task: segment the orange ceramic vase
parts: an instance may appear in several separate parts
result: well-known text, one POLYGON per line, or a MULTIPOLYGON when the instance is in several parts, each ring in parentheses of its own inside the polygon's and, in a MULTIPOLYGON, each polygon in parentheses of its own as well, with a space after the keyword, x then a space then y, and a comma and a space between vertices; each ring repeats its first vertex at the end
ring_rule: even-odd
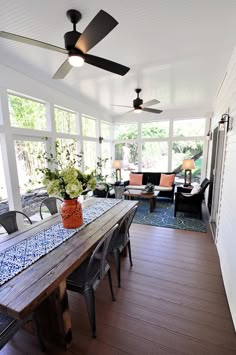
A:
POLYGON ((62 222, 64 228, 71 229, 80 227, 83 223, 83 219, 82 210, 81 204, 77 201, 77 198, 70 200, 64 200, 61 206, 61 210, 62 222))

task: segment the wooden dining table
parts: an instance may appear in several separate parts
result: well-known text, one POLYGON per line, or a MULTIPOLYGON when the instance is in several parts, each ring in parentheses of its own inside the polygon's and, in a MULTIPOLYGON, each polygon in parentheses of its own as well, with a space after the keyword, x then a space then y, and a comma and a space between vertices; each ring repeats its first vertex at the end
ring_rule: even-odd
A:
MULTIPOLYGON (((40 331, 49 341, 59 343, 66 347, 69 346, 72 340, 72 334, 68 298, 66 287, 66 277, 73 271, 90 255, 96 243, 138 203, 137 201, 129 201, 123 200, 113 207, 67 240, 14 277, 0 286, 0 311, 9 315, 17 319, 23 319, 34 312, 39 324, 40 331)), ((1 238, 0 243, 0 252, 20 242, 61 221, 61 216, 56 214, 34 224, 26 229, 1 238)), ((83 208, 90 206, 99 200, 96 198, 91 198, 83 203, 83 208)))

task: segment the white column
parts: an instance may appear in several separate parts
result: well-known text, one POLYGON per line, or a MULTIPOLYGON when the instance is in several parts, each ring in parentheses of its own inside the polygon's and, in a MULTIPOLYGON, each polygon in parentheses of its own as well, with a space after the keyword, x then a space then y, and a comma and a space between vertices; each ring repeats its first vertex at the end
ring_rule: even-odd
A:
POLYGON ((171 172, 172 170, 172 153, 173 137, 173 119, 170 119, 169 130, 168 148, 168 172, 171 172))
POLYGON ((2 118, 3 121, 5 134, 2 134, 1 138, 2 142, 2 156, 4 169, 4 173, 6 181, 6 185, 10 210, 22 210, 18 176, 16 158, 15 154, 14 141, 11 131, 10 118, 8 102, 8 94, 6 89, 0 89, 0 93, 2 118))
MULTIPOLYGON (((78 122, 80 135, 79 139, 80 145, 80 152, 83 152, 84 147, 83 146, 83 135, 82 131, 83 133, 82 128, 82 114, 78 114, 79 121, 78 122)), ((84 155, 83 155, 81 163, 81 169, 84 173, 84 155)))
POLYGON ((138 142, 137 140, 138 148, 138 170, 139 172, 142 171, 142 139, 141 124, 142 123, 138 122, 138 142))
MULTIPOLYGON (((48 141, 47 139, 45 143, 46 147, 46 152, 51 152, 55 158, 56 154, 55 148, 56 136, 56 128, 55 124, 54 105, 51 103, 46 102, 46 115, 47 129, 50 133, 50 137, 48 137, 48 141)), ((47 162, 47 164, 49 168, 53 168, 52 164, 48 164, 47 162)))

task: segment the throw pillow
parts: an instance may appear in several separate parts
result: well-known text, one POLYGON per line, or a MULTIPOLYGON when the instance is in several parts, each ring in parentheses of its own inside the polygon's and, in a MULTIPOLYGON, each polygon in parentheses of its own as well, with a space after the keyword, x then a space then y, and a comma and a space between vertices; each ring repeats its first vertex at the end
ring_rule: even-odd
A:
POLYGON ((159 185, 165 187, 172 187, 175 177, 175 174, 161 174, 161 177, 159 185))
POLYGON ((129 177, 129 184, 132 185, 141 186, 142 184, 143 174, 130 174, 129 177))
POLYGON ((194 186, 195 187, 191 190, 191 194, 195 194, 199 193, 200 189, 201 191, 201 186, 199 185, 198 185, 194 186))

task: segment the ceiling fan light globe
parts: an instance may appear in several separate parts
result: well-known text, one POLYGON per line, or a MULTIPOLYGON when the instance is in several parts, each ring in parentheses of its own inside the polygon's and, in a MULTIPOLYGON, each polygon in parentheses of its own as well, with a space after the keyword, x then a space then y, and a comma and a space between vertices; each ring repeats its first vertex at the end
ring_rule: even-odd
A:
POLYGON ((142 108, 140 107, 136 107, 135 109, 134 107, 134 112, 137 113, 141 113, 142 112, 142 108))
POLYGON ((74 55, 70 55, 68 60, 69 60, 70 65, 76 67, 81 67, 84 63, 84 58, 80 57, 82 56, 74 55))

